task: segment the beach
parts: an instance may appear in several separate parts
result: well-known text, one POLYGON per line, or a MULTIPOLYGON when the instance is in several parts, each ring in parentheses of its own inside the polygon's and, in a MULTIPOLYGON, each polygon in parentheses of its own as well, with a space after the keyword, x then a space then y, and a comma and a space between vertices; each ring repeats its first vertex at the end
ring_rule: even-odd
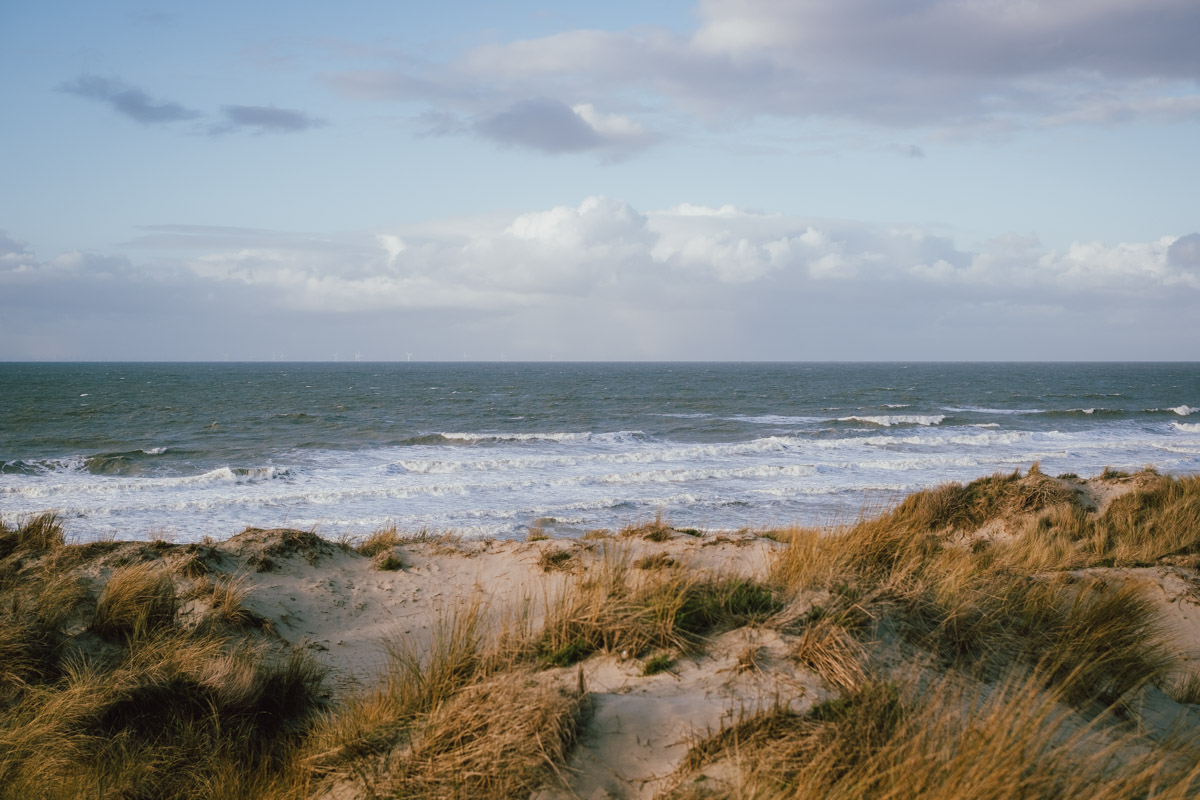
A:
POLYGON ((1034 467, 916 493, 892 508, 836 528, 791 528, 709 532, 675 526, 666 518, 564 538, 537 529, 523 540, 484 539, 384 528, 367 537, 330 541, 304 530, 251 528, 223 540, 65 543, 54 519, 5 520, 3 559, 8 667, 4 677, 6 797, 35 785, 48 796, 120 796, 136 783, 157 787, 161 797, 200 790, 219 797, 458 797, 621 798, 782 797, 802 782, 837 796, 879 796, 884 783, 947 798, 974 785, 978 796, 1009 796, 1016 780, 1030 797, 1062 796, 1054 786, 1133 797, 1153 783, 1162 798, 1195 796, 1200 684, 1200 481, 1142 472, 1051 476, 1034 467), (163 726, 212 749, 182 777, 171 771, 196 743, 173 745, 163 726), (256 757, 221 762, 222 742, 252 731, 256 757), (14 615, 41 620, 40 634, 14 635, 14 615), (169 720, 155 717, 154 704, 172 709, 169 720), (213 733, 209 715, 229 715, 213 733))

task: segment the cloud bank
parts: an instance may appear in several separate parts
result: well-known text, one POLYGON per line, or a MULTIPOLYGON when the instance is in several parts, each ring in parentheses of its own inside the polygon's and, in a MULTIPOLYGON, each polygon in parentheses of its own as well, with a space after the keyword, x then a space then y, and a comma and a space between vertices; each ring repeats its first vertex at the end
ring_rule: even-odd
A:
POLYGON ((338 91, 364 99, 429 103, 435 115, 476 121, 443 130, 473 130, 497 141, 554 153, 591 150, 602 132, 577 110, 583 105, 641 130, 640 148, 655 141, 654 123, 663 114, 702 118, 717 126, 756 116, 838 121, 891 128, 915 128, 949 136, 992 135, 1022 127, 1200 119, 1200 51, 1193 36, 1200 27, 1200 6, 1191 0, 1049 0, 1040 3, 940 0, 897 3, 886 0, 701 0, 696 8, 697 26, 685 34, 647 25, 621 31, 582 29, 475 47, 446 62, 421 62, 405 54, 396 65, 337 71, 325 77, 338 91))
MULTIPOLYGON (((782 215, 689 204, 643 212, 617 199, 592 196, 577 205, 536 210, 500 220, 448 220, 348 236, 189 226, 156 226, 126 245, 131 256, 72 252, 42 261, 20 241, 0 235, 0 328, 6 329, 0 358, 32 358, 45 351, 19 345, 27 327, 79 315, 132 329, 154 319, 169 332, 154 339, 155 357, 201 358, 193 332, 178 330, 185 320, 220 320, 212 347, 253 349, 244 330, 254 319, 274 336, 299 337, 293 350, 318 359, 335 336, 370 336, 376 358, 401 357, 417 338, 424 358, 456 358, 461 350, 482 357, 544 358, 550 342, 559 358, 811 359, 964 358, 1194 358, 1186 337, 1200 309, 1200 234, 1173 235, 1147 242, 1079 242, 1063 249, 1045 249, 1032 235, 1008 235, 966 248, 928 229, 782 215)), ((82 357, 103 336, 62 345, 62 357, 82 357)), ((112 332, 113 347, 136 337, 112 332)), ((94 357, 151 357, 117 352, 94 357)))

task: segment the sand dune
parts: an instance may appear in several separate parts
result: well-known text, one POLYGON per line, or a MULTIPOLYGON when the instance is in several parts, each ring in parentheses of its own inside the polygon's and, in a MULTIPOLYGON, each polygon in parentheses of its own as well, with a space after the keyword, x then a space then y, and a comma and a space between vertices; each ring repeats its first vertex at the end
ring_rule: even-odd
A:
MULTIPOLYGON (((784 797, 797 786, 817 787, 828 796, 950 796, 970 784, 980 796, 1009 796, 1017 780, 1030 798, 1107 786, 1110 797, 1139 797, 1154 781, 1164 797, 1195 796, 1200 695, 1200 481, 1153 474, 1050 478, 1035 470, 917 494, 891 512, 838 529, 707 533, 675 530, 663 521, 579 538, 518 542, 381 532, 367 542, 329 542, 308 531, 249 529, 226 540, 192 544, 120 542, 62 545, 52 520, 4 530, 2 572, 10 632, 0 636, 0 651, 9 654, 0 701, 9 711, 0 759, 0 797, 37 788, 46 796, 118 796, 132 785, 155 786, 162 797, 201 790, 215 796, 366 798, 394 796, 584 798, 784 797), (249 777, 206 778, 180 783, 139 773, 120 759, 96 768, 93 754, 147 726, 140 712, 119 725, 110 720, 137 685, 191 686, 246 725, 263 725, 261 707, 279 679, 243 669, 240 706, 229 699, 230 664, 253 656, 273 665, 297 650, 326 677, 279 719, 279 747, 243 766, 249 777), (69 723, 42 723, 50 695, 93 680, 93 706, 54 705, 69 723), (174 667, 130 665, 161 640, 195 657, 174 667), (164 615, 120 611, 114 588, 140 580, 148 588, 129 609, 162 607, 164 615), (44 620, 40 649, 12 631, 20 614, 44 620), (34 745, 56 754, 51 774, 32 760, 34 745), (75 590, 68 604, 50 589, 68 578, 75 590)), ((132 742, 129 752, 177 766, 187 759, 132 742)), ((189 710, 189 725, 208 725, 208 716, 189 710)))

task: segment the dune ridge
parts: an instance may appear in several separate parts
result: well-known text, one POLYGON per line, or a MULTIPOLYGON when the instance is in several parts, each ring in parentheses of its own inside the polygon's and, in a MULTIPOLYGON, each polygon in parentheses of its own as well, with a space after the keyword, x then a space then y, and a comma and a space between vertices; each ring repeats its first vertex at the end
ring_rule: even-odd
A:
POLYGON ((1200 785, 1200 478, 1107 471, 1091 479, 1046 475, 1036 466, 924 491, 842 526, 711 533, 675 528, 662 519, 565 540, 533 532, 528 541, 466 540, 451 535, 381 530, 361 541, 328 541, 309 531, 250 528, 224 541, 69 543, 52 512, 0 527, 0 797, 381 798, 385 797, 690 798, 881 797, 1193 797, 1200 785))

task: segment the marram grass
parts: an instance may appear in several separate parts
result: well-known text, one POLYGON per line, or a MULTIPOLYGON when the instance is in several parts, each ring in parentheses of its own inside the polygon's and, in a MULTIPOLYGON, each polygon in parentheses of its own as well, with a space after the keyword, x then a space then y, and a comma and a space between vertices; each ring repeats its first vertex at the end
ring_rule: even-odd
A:
MULTIPOLYGON (((1194 730, 1156 731, 1139 723, 1141 702, 1156 692, 1181 705, 1200 701, 1200 678, 1184 668, 1145 588, 1122 567, 1200 566, 1200 478, 1108 473, 1101 480, 1128 490, 1101 510, 1085 501, 1076 477, 1051 478, 1036 469, 918 492, 894 508, 835 529, 764 531, 777 543, 764 581, 705 571, 648 546, 678 547, 689 539, 660 519, 609 536, 593 532, 567 557, 550 541, 537 571, 547 583, 543 615, 495 623, 477 600, 449 609, 436 621, 428 646, 396 639, 376 685, 333 697, 319 668, 272 637, 270 622, 248 610, 249 589, 210 544, 179 546, 160 541, 126 553, 118 544, 71 545, 53 513, 0 525, 0 798, 255 798, 378 797, 523 798, 570 780, 572 750, 587 732, 593 699, 583 673, 595 658, 627 659, 638 680, 669 686, 726 632, 748 626, 770 629, 788 645, 784 662, 765 661, 757 645, 736 653, 735 672, 813 675, 824 689, 818 698, 778 691, 765 712, 742 714, 715 731, 697 731, 663 798, 1092 798, 1098 800, 1200 797, 1200 751, 1194 730)), ((447 545, 454 537, 384 529, 351 549, 299 531, 272 532, 271 545, 235 569, 271 571, 274 559, 300 555, 317 569, 335 554, 375 560, 380 569, 405 569, 406 547, 447 545)))

